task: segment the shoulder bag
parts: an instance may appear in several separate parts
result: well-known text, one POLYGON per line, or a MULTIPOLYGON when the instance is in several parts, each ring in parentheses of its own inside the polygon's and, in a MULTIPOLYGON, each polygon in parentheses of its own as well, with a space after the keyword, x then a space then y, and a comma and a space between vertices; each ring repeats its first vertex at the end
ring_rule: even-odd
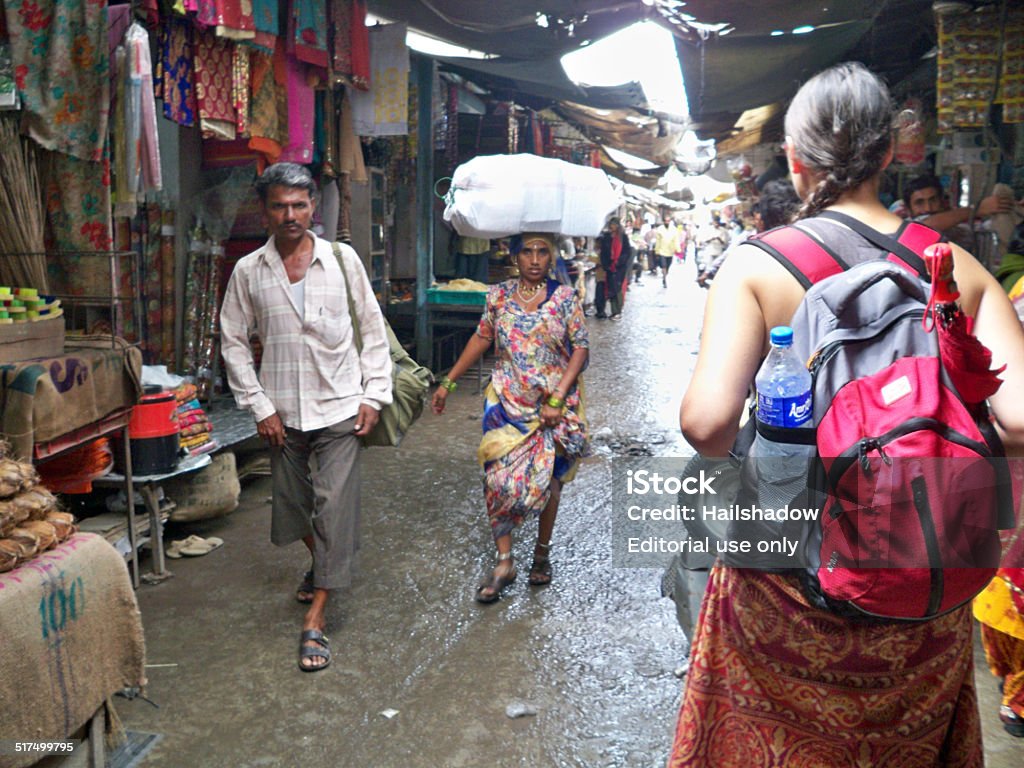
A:
MULTIPOLYGON (((427 392, 433 381, 433 376, 429 369, 417 363, 401 345, 387 321, 383 318, 393 365, 392 403, 382 406, 378 422, 371 432, 362 438, 363 445, 368 447, 375 446, 397 447, 409 429, 422 413, 427 392)), ((362 336, 355 305, 342 252, 342 244, 335 242, 333 248, 345 282, 349 313, 352 325, 354 342, 358 353, 362 350, 362 336)))

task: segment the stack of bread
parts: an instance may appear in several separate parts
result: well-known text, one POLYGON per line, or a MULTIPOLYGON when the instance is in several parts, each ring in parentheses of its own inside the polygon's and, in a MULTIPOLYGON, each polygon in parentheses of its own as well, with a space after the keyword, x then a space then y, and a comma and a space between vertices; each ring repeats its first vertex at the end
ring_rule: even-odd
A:
POLYGON ((0 456, 0 572, 6 572, 64 541, 76 531, 74 516, 59 509, 56 497, 40 484, 37 472, 31 464, 0 456))

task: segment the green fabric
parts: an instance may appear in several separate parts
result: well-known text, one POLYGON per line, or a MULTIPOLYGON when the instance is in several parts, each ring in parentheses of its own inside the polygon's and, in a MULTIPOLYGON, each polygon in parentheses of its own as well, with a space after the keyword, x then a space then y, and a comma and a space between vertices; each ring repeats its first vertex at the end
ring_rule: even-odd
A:
POLYGON ((1005 291, 1009 292, 1024 273, 1024 254, 1007 253, 1003 259, 1001 264, 995 275, 997 280, 999 280, 1005 291))

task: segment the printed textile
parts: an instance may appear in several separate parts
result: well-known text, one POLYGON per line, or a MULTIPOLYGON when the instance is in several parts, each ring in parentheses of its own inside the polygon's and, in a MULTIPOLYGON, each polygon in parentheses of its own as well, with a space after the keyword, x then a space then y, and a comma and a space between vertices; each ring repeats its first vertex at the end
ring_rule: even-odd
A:
POLYGON ((109 160, 106 156, 99 162, 89 162, 58 152, 45 152, 41 161, 41 182, 45 199, 50 240, 47 247, 60 252, 60 256, 47 261, 50 288, 54 293, 81 295, 108 295, 110 291, 110 275, 106 263, 98 266, 96 257, 83 256, 76 252, 107 251, 112 243, 110 211, 110 173, 109 160))
POLYGON ((370 81, 369 32, 365 22, 367 13, 366 0, 333 0, 329 5, 331 14, 333 34, 330 41, 333 73, 347 78, 353 87, 364 91, 368 89, 370 81))
POLYGON ((315 93, 313 88, 308 82, 306 76, 307 65, 290 56, 287 59, 287 88, 288 142, 282 151, 278 161, 305 164, 311 163, 313 159, 315 120, 315 93))
POLYGON ((44 148, 61 152, 84 161, 100 161, 103 155, 108 123, 110 98, 108 41, 106 3, 95 0, 25 0, 5 3, 6 19, 15 69, 15 83, 23 103, 25 132, 44 148))
POLYGON ((195 124, 197 108, 194 84, 192 25, 180 18, 172 17, 163 28, 161 90, 164 116, 182 126, 191 127, 195 124))
POLYGON ((326 69, 328 65, 327 43, 326 36, 328 27, 327 20, 326 0, 292 0, 292 15, 290 21, 294 54, 300 61, 326 69))
POLYGON ((357 90, 351 91, 351 101, 353 108, 353 125, 357 135, 370 136, 404 135, 408 133, 409 65, 409 53, 405 41, 407 28, 406 24, 389 24, 370 28, 370 90, 365 92, 357 90))
POLYGON ((211 29, 196 29, 196 54, 194 63, 196 76, 196 92, 203 137, 210 138, 235 139, 237 117, 234 99, 234 78, 233 55, 234 43, 217 37, 211 29))
POLYGON ((486 503, 494 537, 506 535, 526 518, 538 516, 548 501, 552 476, 567 483, 574 477, 578 460, 590 454, 581 381, 565 397, 565 414, 554 430, 540 427, 540 410, 545 399, 559 383, 574 349, 590 346, 580 300, 571 288, 548 280, 546 300, 533 312, 524 311, 514 297, 518 281, 513 280, 491 287, 477 333, 484 338, 495 339, 498 359, 485 397, 482 440, 478 450, 478 460, 485 470, 484 486, 486 503))
POLYGON ((974 681, 971 619, 967 606, 939 618, 919 624, 857 623, 807 605, 795 577, 717 566, 712 570, 696 634, 669 768, 765 768, 777 766, 829 766, 833 768, 898 765, 902 768, 979 767, 983 765, 981 733, 974 681))

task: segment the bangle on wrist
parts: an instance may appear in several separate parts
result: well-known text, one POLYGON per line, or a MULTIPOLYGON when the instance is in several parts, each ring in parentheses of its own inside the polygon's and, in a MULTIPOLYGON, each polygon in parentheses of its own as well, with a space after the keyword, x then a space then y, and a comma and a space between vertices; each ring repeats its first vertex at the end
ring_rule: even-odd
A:
POLYGON ((451 380, 448 376, 444 376, 440 383, 440 387, 444 389, 449 393, 454 392, 457 388, 457 382, 451 380))
POLYGON ((555 408, 562 408, 565 404, 563 399, 554 394, 552 394, 547 398, 546 403, 549 406, 555 408))

